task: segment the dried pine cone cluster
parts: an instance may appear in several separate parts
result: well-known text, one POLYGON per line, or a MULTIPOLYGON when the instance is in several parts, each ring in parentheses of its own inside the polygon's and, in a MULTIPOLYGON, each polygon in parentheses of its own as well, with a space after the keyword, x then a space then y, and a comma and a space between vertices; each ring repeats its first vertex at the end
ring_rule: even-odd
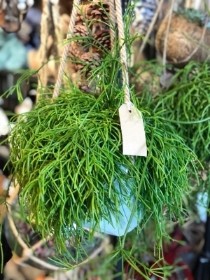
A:
POLYGON ((74 82, 81 88, 88 91, 87 81, 89 73, 95 66, 99 65, 101 59, 111 48, 110 38, 109 17, 109 6, 106 2, 96 1, 87 2, 80 5, 76 19, 75 25, 74 36, 74 42, 71 43, 69 58, 68 71, 69 71, 74 82))

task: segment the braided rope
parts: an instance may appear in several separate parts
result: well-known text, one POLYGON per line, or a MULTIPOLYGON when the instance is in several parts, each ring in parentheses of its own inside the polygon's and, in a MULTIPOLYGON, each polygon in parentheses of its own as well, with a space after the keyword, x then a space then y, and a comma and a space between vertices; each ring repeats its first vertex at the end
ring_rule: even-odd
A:
POLYGON ((127 53, 126 49, 125 40, 124 28, 122 12, 121 0, 115 0, 116 10, 116 16, 117 20, 118 32, 120 48, 120 55, 122 70, 122 77, 125 94, 124 98, 124 102, 127 104, 129 112, 130 110, 131 112, 131 104, 130 95, 129 84, 128 65, 127 53))
POLYGON ((46 63, 47 57, 47 40, 49 36, 48 21, 49 17, 50 19, 49 10, 49 4, 48 6, 49 1, 47 0, 42 0, 42 5, 43 7, 41 19, 41 25, 40 36, 41 44, 39 50, 39 58, 42 63, 42 66, 38 74, 39 77, 38 82, 38 88, 36 98, 36 102, 38 102, 42 92, 43 85, 46 86, 47 82, 47 78, 46 67, 44 67, 46 63))
MULTIPOLYGON (((54 89, 53 96, 51 97, 56 98, 59 94, 59 92, 62 84, 62 80, 64 72, 67 59, 70 47, 70 45, 69 43, 65 45, 61 59, 56 82, 54 89)), ((80 0, 74 0, 73 2, 73 6, 69 24, 67 36, 67 39, 69 39, 72 35, 74 31, 75 21, 76 21, 77 9, 80 3, 80 0)))
POLYGON ((115 5, 114 0, 110 0, 109 2, 109 6, 110 12, 109 11, 110 17, 110 34, 111 44, 111 48, 112 50, 114 46, 115 36, 115 20, 116 22, 115 17, 116 12, 115 9, 115 5))

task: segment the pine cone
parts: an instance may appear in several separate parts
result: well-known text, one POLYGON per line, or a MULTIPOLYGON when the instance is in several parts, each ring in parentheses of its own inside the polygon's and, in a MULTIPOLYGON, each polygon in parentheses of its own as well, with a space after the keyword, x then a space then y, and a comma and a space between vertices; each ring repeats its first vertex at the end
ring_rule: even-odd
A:
POLYGON ((91 3, 81 5, 78 12, 76 21, 74 34, 79 36, 78 41, 83 47, 85 52, 88 52, 87 47, 85 47, 86 43, 83 37, 88 37, 90 41, 92 38, 92 47, 88 47, 95 52, 99 52, 101 56, 104 51, 110 50, 111 43, 110 42, 110 30, 107 24, 108 18, 109 8, 108 4, 95 1, 91 3))
POLYGON ((107 20, 108 19, 109 9, 109 5, 105 3, 97 2, 99 3, 92 3, 87 7, 86 16, 88 20, 99 20, 103 22, 107 20))
POLYGON ((95 65, 99 65, 100 61, 100 55, 97 53, 87 52, 89 53, 84 53, 81 58, 85 63, 87 63, 95 65))
POLYGON ((77 24, 76 26, 75 24, 74 35, 83 36, 88 36, 89 34, 87 26, 82 24, 77 24))
POLYGON ((79 57, 77 58, 81 57, 84 52, 84 49, 79 43, 73 42, 72 41, 69 52, 69 57, 79 57))
POLYGON ((75 20, 75 25, 80 24, 84 24, 84 17, 79 13, 78 13, 75 20))
POLYGON ((110 40, 110 30, 107 26, 106 24, 97 22, 92 25, 92 30, 91 30, 94 41, 94 45, 96 45, 103 48, 103 50, 105 49, 110 50, 111 43, 110 40))
POLYGON ((98 31, 95 35, 94 33, 94 37, 93 48, 97 48, 97 51, 101 53, 103 53, 109 51, 111 48, 110 34, 109 30, 103 30, 99 32, 98 31))
POLYGON ((69 54, 69 59, 72 65, 72 67, 75 72, 80 71, 82 70, 87 72, 91 69, 98 65, 101 58, 99 53, 87 50, 85 51, 83 47, 79 43, 73 42, 71 45, 70 51, 69 54))
POLYGON ((77 71, 81 71, 85 76, 89 76, 88 75, 91 69, 93 69, 100 64, 100 59, 101 59, 99 54, 98 53, 86 52, 88 53, 84 53, 78 60, 77 64, 75 64, 75 70, 77 71))
POLYGON ((68 71, 75 83, 81 87, 79 88, 89 88, 88 83, 88 77, 92 69, 99 65, 101 59, 107 51, 109 51, 111 47, 110 38, 110 30, 107 23, 109 19, 109 6, 107 3, 103 3, 95 1, 91 2, 80 5, 76 19, 74 31, 74 35, 79 36, 71 44, 69 55, 68 71), (88 41, 85 39, 88 38, 88 41))

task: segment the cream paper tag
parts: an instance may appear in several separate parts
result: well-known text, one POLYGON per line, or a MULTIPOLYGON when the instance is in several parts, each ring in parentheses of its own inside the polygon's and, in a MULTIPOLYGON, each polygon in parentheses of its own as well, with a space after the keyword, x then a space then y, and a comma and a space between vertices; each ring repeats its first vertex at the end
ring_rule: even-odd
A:
POLYGON ((143 120, 141 112, 131 103, 131 108, 130 112, 127 104, 122 104, 119 109, 120 124, 121 126, 123 145, 123 154, 125 155, 138 156, 142 156, 146 157, 147 156, 147 152, 146 139, 143 120))

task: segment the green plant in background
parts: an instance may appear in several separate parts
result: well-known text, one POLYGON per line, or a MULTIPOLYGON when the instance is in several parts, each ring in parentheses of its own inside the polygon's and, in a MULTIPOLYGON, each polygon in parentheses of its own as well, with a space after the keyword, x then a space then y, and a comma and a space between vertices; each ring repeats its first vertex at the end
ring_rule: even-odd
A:
POLYGON ((199 173, 200 180, 195 179, 193 170, 191 173, 191 180, 192 192, 190 205, 188 200, 186 200, 186 207, 194 213, 197 213, 197 195, 205 192, 209 193, 209 183, 210 175, 209 177, 210 133, 210 96, 209 92, 210 86, 210 67, 208 62, 202 63, 197 63, 193 61, 189 63, 182 69, 177 70, 172 79, 170 88, 162 91, 152 99, 150 99, 150 106, 153 108, 154 112, 163 112, 163 121, 171 122, 178 134, 184 139, 186 144, 195 152, 203 166, 199 173))
POLYGON ((198 24, 198 25, 202 27, 205 26, 209 28, 208 20, 207 13, 206 15, 203 11, 190 8, 188 9, 183 9, 179 8, 177 13, 178 15, 182 15, 183 16, 187 19, 198 24))
POLYGON ((176 73, 173 79, 173 84, 170 89, 165 91, 158 95, 154 103, 156 106, 155 110, 158 111, 162 110, 166 120, 174 124, 175 127, 181 136, 185 139, 187 143, 195 152, 200 160, 203 162, 209 159, 210 151, 210 96, 209 92, 210 86, 210 68, 209 63, 200 63, 191 62, 176 73))

